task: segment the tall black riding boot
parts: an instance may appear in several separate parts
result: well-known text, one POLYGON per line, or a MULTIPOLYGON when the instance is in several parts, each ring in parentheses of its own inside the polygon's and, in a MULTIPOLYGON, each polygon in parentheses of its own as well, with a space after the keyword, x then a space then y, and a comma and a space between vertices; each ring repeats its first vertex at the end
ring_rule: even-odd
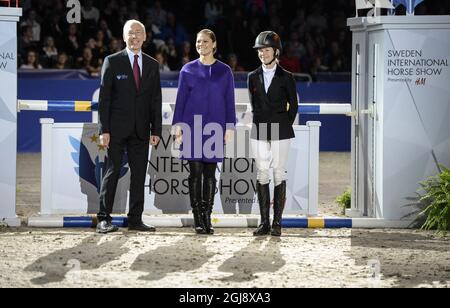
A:
POLYGON ((197 234, 205 234, 206 232, 204 224, 202 217, 202 205, 201 178, 189 178, 189 191, 192 210, 193 214, 194 222, 194 229, 197 234))
POLYGON ((212 226, 211 219, 211 215, 213 210, 215 193, 216 189, 216 180, 213 178, 205 178, 204 180, 203 191, 203 219, 206 233, 209 234, 214 234, 214 229, 212 226))
POLYGON ((260 211, 261 219, 261 223, 257 229, 253 233, 254 236, 260 236, 269 235, 271 230, 270 223, 270 197, 269 184, 263 185, 257 183, 257 191, 259 202, 260 211))
POLYGON ((274 196, 274 216, 271 235, 274 236, 281 236, 282 224, 281 226, 282 220, 282 216, 286 201, 286 180, 279 185, 275 187, 274 196))

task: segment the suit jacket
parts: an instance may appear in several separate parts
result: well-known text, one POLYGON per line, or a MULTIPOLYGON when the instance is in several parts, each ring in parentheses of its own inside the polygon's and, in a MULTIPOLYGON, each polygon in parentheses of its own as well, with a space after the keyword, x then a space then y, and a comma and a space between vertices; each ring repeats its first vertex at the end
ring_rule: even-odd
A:
POLYGON ((132 67, 126 49, 120 52, 106 57, 102 69, 101 86, 99 100, 99 134, 108 133, 113 137, 123 138, 131 135, 135 131, 140 139, 145 140, 150 138, 150 134, 161 137, 162 129, 162 99, 159 68, 158 62, 146 54, 142 53, 142 73, 140 85, 140 90, 136 89, 132 67))
POLYGON ((284 69, 278 64, 274 77, 267 94, 265 90, 263 71, 262 67, 248 74, 248 84, 249 92, 253 113, 253 126, 251 138, 259 140, 283 140, 295 138, 293 127, 294 122, 296 118, 298 110, 298 99, 295 80, 292 74, 284 69), (277 127, 270 124, 278 124, 279 128, 279 135, 272 134, 271 127, 277 127))

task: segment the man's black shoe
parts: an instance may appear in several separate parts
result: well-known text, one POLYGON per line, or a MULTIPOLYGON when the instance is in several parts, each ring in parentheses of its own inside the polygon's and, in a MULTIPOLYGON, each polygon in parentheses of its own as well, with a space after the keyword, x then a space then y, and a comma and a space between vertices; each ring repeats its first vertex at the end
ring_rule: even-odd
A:
POLYGON ((136 224, 129 224, 128 229, 130 231, 148 232, 155 232, 156 230, 156 228, 152 226, 149 226, 141 222, 142 223, 136 224))

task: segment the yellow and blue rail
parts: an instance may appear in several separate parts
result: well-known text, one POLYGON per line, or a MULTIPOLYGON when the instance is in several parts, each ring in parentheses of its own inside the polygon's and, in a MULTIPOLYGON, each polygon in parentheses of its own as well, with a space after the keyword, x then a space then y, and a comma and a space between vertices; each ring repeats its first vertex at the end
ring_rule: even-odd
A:
MULTIPOLYGON (((94 216, 67 216, 63 217, 38 217, 30 218, 28 222, 28 227, 61 228, 92 228, 96 226, 98 219, 94 216)), ((298 217, 294 218, 284 218, 282 221, 283 228, 316 228, 323 229, 346 228, 350 228, 354 227, 353 219, 349 218, 309 218, 298 217)), ((218 228, 222 227, 231 228, 253 228, 257 227, 259 223, 259 219, 255 217, 215 216, 212 220, 213 225, 218 228)), ((191 216, 159 216, 155 217, 147 216, 143 220, 158 227, 164 227, 168 228, 177 227, 191 227, 193 223, 191 216)), ((113 217, 113 225, 122 228, 128 227, 128 217, 119 217, 113 217)))
POLYGON ((84 101, 76 101, 54 100, 18 100, 18 107, 19 111, 39 111, 62 112, 87 112, 98 111, 98 102, 84 101))
MULTIPOLYGON (((63 112, 89 112, 98 111, 98 102, 84 101, 47 100, 18 100, 18 111, 40 111, 63 112)), ((326 114, 343 115, 351 115, 351 104, 299 104, 299 114, 322 115, 326 114)))

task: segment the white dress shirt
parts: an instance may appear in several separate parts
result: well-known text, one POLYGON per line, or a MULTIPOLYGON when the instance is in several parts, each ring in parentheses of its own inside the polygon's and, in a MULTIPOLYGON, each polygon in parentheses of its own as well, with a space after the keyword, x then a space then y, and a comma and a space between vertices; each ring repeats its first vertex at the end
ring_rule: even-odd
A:
POLYGON ((264 83, 266 94, 268 93, 268 90, 271 84, 275 74, 277 67, 277 65, 275 65, 274 68, 270 69, 268 69, 263 66, 264 83))
MULTIPOLYGON (((127 48, 126 48, 129 58, 131 65, 132 70, 133 70, 134 62, 134 56, 135 56, 134 52, 127 48)), ((143 70, 142 62, 143 64, 142 56, 142 52, 141 50, 138 54, 139 58, 138 59, 138 63, 140 70, 140 74, 142 77, 142 68, 143 70)))

